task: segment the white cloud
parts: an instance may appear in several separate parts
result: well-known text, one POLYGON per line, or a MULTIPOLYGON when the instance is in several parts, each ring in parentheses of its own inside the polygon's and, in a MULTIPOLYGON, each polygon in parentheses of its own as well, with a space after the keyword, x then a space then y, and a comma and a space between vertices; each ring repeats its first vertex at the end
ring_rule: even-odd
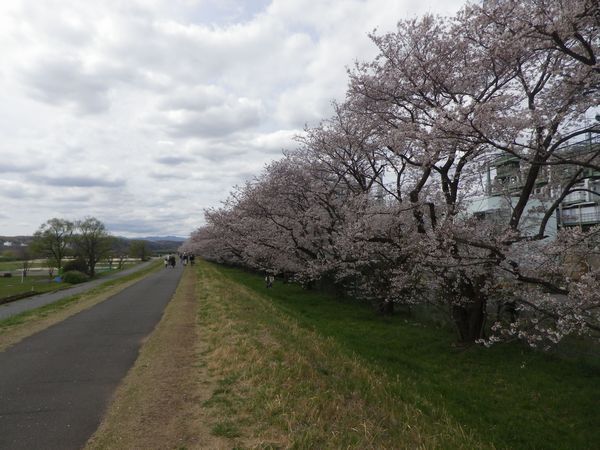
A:
POLYGON ((171 104, 166 106, 160 115, 160 122, 165 124, 165 128, 168 135, 175 138, 208 137, 226 136, 231 134, 260 124, 262 112, 262 105, 260 100, 255 100, 242 97, 237 98, 232 95, 209 95, 194 99, 190 98, 185 101, 177 98, 169 100, 171 104))
POLYGON ((306 123, 314 124, 331 113, 331 99, 340 99, 346 88, 346 67, 374 56, 376 50, 366 35, 375 28, 391 31, 399 19, 424 12, 452 13, 462 2, 387 0, 310 1, 306 0, 144 0, 89 2, 74 0, 8 0, 0 2, 0 51, 3 57, 0 73, 3 100, 0 104, 0 134, 4 137, 0 149, 0 201, 4 207, 0 225, 3 234, 31 234, 43 221, 56 216, 74 219, 92 214, 105 221, 114 232, 132 235, 187 234, 202 222, 202 208, 219 205, 233 186, 257 175, 266 163, 281 156, 281 149, 295 147, 293 137, 306 123))
POLYGON ((107 178, 95 176, 87 176, 42 176, 38 178, 42 183, 51 186, 68 187, 91 188, 121 188, 126 184, 124 179, 107 178))

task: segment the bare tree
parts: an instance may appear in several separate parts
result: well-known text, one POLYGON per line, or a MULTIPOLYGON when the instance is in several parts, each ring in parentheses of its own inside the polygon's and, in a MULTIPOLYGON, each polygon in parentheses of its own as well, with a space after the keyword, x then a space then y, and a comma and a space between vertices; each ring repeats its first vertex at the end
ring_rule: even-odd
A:
POLYGON ((62 268, 62 261, 66 255, 72 242, 72 238, 75 225, 68 220, 56 218, 52 218, 42 225, 34 234, 31 246, 32 250, 52 260, 58 270, 62 268))
POLYGON ((105 226, 99 219, 92 217, 88 217, 83 220, 76 222, 76 228, 77 232, 73 238, 75 250, 76 254, 84 260, 88 269, 88 273, 92 278, 95 274, 95 270, 96 264, 110 252, 111 246, 111 237, 107 231, 105 226))

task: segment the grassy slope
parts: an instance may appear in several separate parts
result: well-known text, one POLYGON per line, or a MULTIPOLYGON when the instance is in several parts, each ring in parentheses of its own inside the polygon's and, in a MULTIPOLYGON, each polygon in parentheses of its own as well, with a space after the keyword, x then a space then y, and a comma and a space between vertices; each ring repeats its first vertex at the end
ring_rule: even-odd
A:
POLYGON ((357 304, 340 302, 325 295, 306 291, 296 286, 277 283, 273 289, 266 290, 260 277, 232 269, 217 268, 231 280, 243 284, 262 296, 267 296, 277 308, 297 320, 301 326, 333 340, 348 356, 356 355, 376 372, 381 371, 394 380, 387 388, 396 401, 412 403, 432 420, 436 421, 436 408, 441 408, 467 431, 491 441, 499 448, 588 449, 600 443, 600 370, 589 364, 563 361, 516 346, 499 346, 489 349, 480 348, 458 349, 451 346, 454 336, 445 330, 426 326, 401 317, 387 319, 375 316, 369 309, 357 304))
POLYGON ((287 314, 277 310, 269 299, 227 278, 214 267, 201 263, 198 271, 188 268, 160 323, 143 347, 134 367, 118 390, 102 425, 89 442, 87 448, 101 449, 158 448, 263 449, 294 448, 298 449, 331 448, 375 449, 428 448, 486 448, 440 414, 435 419, 427 418, 415 406, 399 401, 389 393, 386 377, 366 369, 354 358, 344 354, 337 344, 297 325, 287 314))
POLYGON ((367 449, 438 448, 477 449, 490 448, 485 441, 467 433, 444 413, 415 392, 412 381, 396 378, 371 367, 342 348, 338 342, 304 327, 273 303, 266 292, 257 292, 236 281, 241 280, 252 285, 256 279, 201 262, 199 269, 200 337, 205 348, 199 357, 199 364, 208 368, 208 376, 217 386, 203 406, 207 408, 208 426, 214 436, 225 440, 227 444, 221 448, 344 448, 367 449))

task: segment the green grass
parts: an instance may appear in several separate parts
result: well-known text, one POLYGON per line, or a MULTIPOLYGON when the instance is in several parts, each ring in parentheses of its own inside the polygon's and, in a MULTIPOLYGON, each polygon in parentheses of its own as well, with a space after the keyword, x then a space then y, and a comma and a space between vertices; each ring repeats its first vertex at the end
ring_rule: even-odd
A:
POLYGON ((144 276, 160 268, 162 263, 159 260, 144 269, 120 278, 109 280, 83 293, 73 295, 47 305, 18 314, 2 320, 0 320, 0 333, 4 330, 9 329, 38 317, 45 317, 56 311, 64 309, 82 298, 100 294, 113 286, 121 284, 144 276))
POLYGON ((22 284, 21 281, 21 277, 14 276, 9 278, 0 277, 0 300, 4 298, 23 293, 31 292, 42 293, 69 287, 71 285, 63 282, 59 283, 54 282, 45 277, 25 277, 22 284))
MULTIPOLYGON (((24 293, 35 292, 36 294, 54 291, 69 287, 71 284, 62 282, 58 283, 50 279, 45 273, 41 275, 37 271, 34 276, 31 274, 24 278, 21 284, 21 277, 15 274, 11 277, 4 277, 0 276, 0 301, 5 298, 24 293)), ((127 262, 122 269, 115 269, 98 272, 95 278, 103 278, 113 274, 140 264, 140 262, 127 262)), ((0 264, 15 264, 14 263, 0 263, 0 264)), ((1 272, 6 270, 0 269, 1 272)))
MULTIPOLYGON (((0 261, 0 273, 20 271, 22 270, 22 261, 0 261)), ((48 264, 47 260, 36 259, 38 260, 30 261, 29 269, 33 271, 36 275, 47 276, 47 271, 41 272, 38 270, 41 268, 47 268, 48 264)), ((108 263, 103 260, 98 263, 98 272, 113 272, 118 269, 108 270, 108 263)), ((140 263, 142 261, 125 261, 122 268, 126 269, 134 266, 140 263)), ((113 262, 113 267, 117 267, 117 262, 113 262)), ((62 263, 65 264, 67 260, 62 263)), ((56 274, 56 270, 53 272, 56 274)))
POLYGON ((198 392, 213 394, 202 405, 206 410, 210 430, 224 422, 234 423, 241 434, 235 438, 219 436, 230 441, 214 446, 219 448, 370 449, 481 449, 492 448, 485 440, 464 431, 442 411, 430 405, 431 414, 425 415, 413 402, 404 400, 397 393, 407 393, 412 400, 416 395, 412 384, 390 379, 385 373, 375 371, 361 360, 345 351, 332 338, 325 338, 312 330, 300 327, 295 319, 273 304, 272 300, 229 278, 204 261, 198 265, 199 336, 199 360, 208 371, 203 376, 210 386, 207 392, 204 386, 198 392))
MULTIPOLYGON (((8 272, 20 270, 22 269, 22 261, 0 261, 0 272, 8 272)), ((46 267, 47 263, 45 261, 38 260, 30 262, 30 268, 35 268, 46 267)))
POLYGON ((240 436, 240 432, 238 426, 234 423, 230 421, 224 421, 220 422, 213 427, 211 431, 213 435, 217 436, 221 436, 229 438, 234 438, 240 436))
POLYGON ((456 336, 450 331, 400 316, 385 318, 375 315, 367 306, 338 300, 327 295, 304 290, 298 286, 276 282, 273 289, 265 289, 262 277, 234 269, 220 267, 219 271, 232 279, 271 299, 276 306, 296 319, 300 325, 333 339, 349 354, 358 356, 371 367, 386 374, 391 381, 395 379, 415 385, 414 397, 390 383, 389 392, 402 401, 414 401, 425 414, 431 413, 428 409, 441 407, 468 432, 472 432, 493 443, 498 448, 593 449, 600 443, 600 357, 593 362, 568 361, 515 345, 498 345, 489 349, 480 347, 460 348, 453 346, 456 336))

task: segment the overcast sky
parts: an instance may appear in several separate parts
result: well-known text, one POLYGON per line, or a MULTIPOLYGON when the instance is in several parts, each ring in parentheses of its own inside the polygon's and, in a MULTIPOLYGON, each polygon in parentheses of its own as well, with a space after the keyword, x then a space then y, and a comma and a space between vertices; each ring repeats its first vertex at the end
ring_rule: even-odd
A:
POLYGON ((398 20, 426 13, 452 14, 464 2, 457 0, 105 0, 97 2, 78 0, 0 0, 0 101, 0 235, 30 234, 52 216, 74 220, 92 215, 106 223, 112 234, 124 236, 174 235, 185 236, 203 223, 203 208, 220 205, 233 186, 259 173, 266 163, 281 156, 282 148, 294 148, 293 136, 331 114, 331 99, 342 99, 347 84, 346 69, 356 60, 370 60, 376 51, 366 34, 376 28, 381 32, 393 30, 398 20))

